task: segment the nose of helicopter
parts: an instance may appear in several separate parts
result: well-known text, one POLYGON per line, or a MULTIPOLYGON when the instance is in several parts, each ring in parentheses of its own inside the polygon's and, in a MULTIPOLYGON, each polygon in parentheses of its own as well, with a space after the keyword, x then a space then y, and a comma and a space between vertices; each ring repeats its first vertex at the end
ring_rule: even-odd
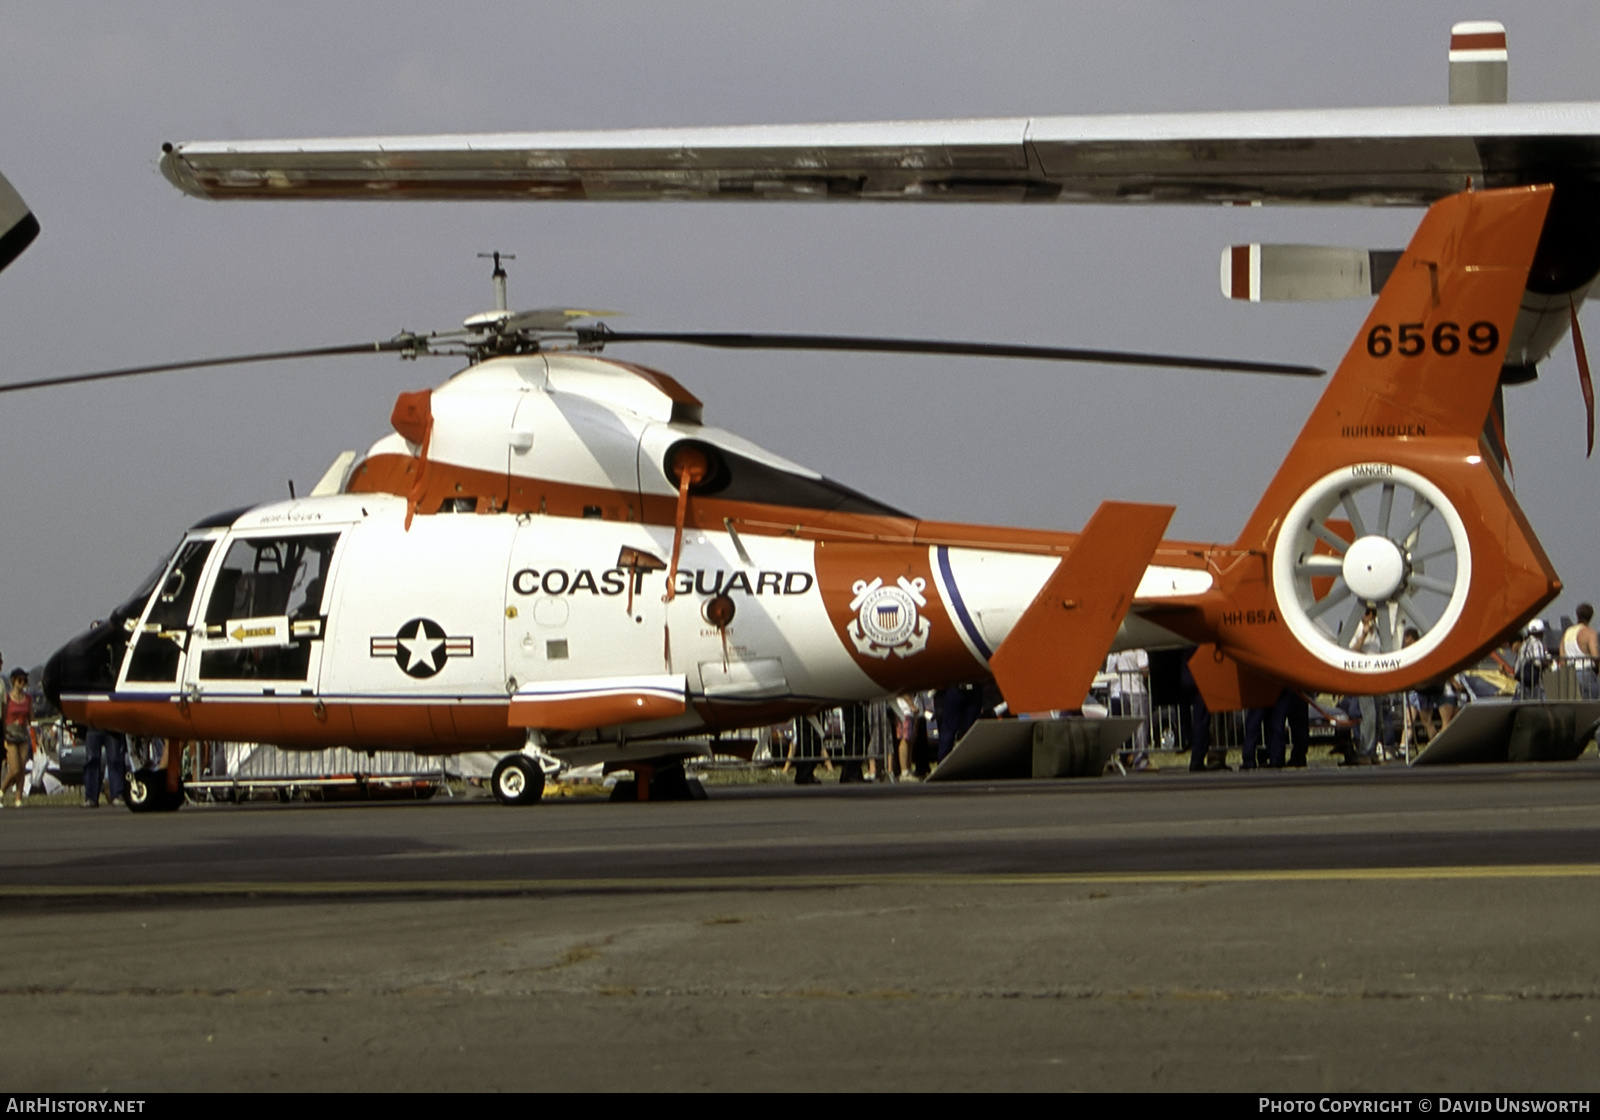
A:
POLYGON ((41 678, 41 689, 51 704, 71 717, 74 701, 89 693, 110 691, 114 685, 114 666, 120 665, 123 633, 120 627, 102 623, 73 637, 47 660, 41 678))
POLYGON ((60 675, 63 650, 59 650, 47 660, 41 675, 40 686, 43 694, 51 706, 59 710, 61 693, 60 684, 60 675))

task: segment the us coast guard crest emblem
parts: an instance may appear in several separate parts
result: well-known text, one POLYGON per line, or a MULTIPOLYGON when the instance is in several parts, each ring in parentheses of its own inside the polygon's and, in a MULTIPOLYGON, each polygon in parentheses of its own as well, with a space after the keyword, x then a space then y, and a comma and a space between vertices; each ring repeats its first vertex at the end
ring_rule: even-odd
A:
POLYGON ((910 580, 900 577, 895 585, 885 585, 881 578, 855 581, 852 587, 855 597, 850 604, 850 609, 857 612, 857 617, 847 628, 847 633, 859 653, 886 660, 892 651, 903 659, 920 652, 927 646, 930 622, 919 613, 928 603, 923 594, 927 582, 921 578, 910 580))

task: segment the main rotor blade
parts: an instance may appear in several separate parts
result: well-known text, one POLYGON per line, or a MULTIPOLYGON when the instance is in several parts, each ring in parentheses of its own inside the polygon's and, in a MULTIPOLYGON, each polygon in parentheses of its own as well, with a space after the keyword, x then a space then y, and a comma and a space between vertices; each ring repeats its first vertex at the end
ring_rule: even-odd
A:
POLYGON ((620 332, 602 327, 577 329, 580 341, 614 344, 655 342, 732 349, 866 352, 963 356, 1077 362, 1226 371, 1316 377, 1324 376, 1325 370, 1310 366, 1121 351, 1050 347, 996 343, 798 334, 660 332, 620 332))
POLYGON ((411 351, 422 353, 427 351, 427 340, 420 336, 403 335, 386 341, 183 361, 0 384, 0 394, 32 389, 139 376, 171 371, 316 357, 411 351))

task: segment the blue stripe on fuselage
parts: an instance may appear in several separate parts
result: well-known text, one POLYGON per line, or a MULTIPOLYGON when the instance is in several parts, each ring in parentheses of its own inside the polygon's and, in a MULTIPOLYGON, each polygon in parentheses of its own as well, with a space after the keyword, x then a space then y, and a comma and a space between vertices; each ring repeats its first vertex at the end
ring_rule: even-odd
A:
POLYGON ((953 575, 946 546, 937 546, 936 551, 940 571, 953 608, 959 622, 970 640, 986 662, 992 657, 992 652, 975 625, 961 596, 953 575))

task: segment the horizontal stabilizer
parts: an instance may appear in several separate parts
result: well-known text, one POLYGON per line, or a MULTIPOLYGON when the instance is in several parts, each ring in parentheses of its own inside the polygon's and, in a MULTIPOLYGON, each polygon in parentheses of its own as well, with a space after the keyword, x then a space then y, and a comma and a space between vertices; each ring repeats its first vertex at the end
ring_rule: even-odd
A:
POLYGON ((1073 550, 1063 559, 989 661, 990 667, 1011 711, 1019 714, 1080 708, 1176 507, 1110 502, 1102 503, 1083 531, 1073 550))
POLYGON ((686 679, 681 675, 638 676, 528 683, 522 686, 511 696, 509 726, 554 730, 584 730, 682 715, 687 708, 686 679))
POLYGON ((1337 300, 1372 297, 1380 291, 1401 256, 1401 251, 1291 244, 1252 244, 1228 246, 1222 253, 1220 275, 1222 294, 1227 298, 1256 302, 1337 300))
POLYGON ((4 177, 0 175, 0 271, 6 267, 27 248, 38 235, 40 228, 38 223, 23 200, 4 177))

